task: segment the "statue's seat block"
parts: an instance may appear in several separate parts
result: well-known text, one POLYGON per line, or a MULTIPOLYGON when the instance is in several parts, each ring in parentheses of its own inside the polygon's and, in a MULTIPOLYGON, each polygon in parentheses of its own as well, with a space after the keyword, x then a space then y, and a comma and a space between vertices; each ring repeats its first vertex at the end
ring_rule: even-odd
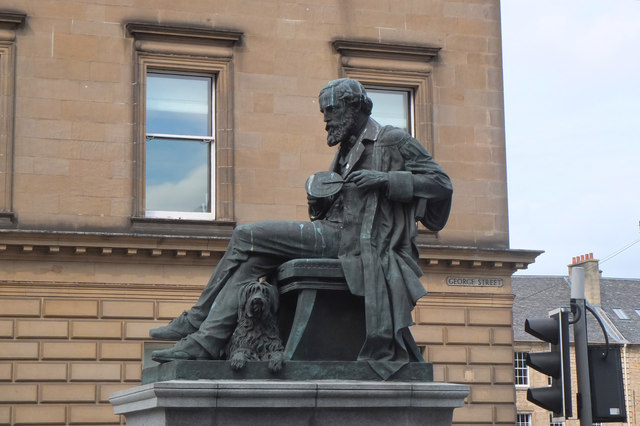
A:
POLYGON ((346 283, 340 261, 336 259, 295 259, 282 264, 271 279, 274 284, 278 285, 280 292, 280 326, 283 339, 286 343, 285 354, 289 359, 315 361, 331 360, 338 361, 355 361, 365 339, 364 299, 351 294, 346 283))
MULTIPOLYGON (((290 284, 297 282, 303 282, 307 286, 315 284, 316 288, 321 288, 326 285, 327 289, 333 289, 337 286, 342 286, 347 291, 346 283, 340 260, 323 258, 319 259, 295 259, 284 263, 278 268, 276 277, 280 287, 285 287, 290 284)), ((288 290, 282 289, 282 293, 288 290)))

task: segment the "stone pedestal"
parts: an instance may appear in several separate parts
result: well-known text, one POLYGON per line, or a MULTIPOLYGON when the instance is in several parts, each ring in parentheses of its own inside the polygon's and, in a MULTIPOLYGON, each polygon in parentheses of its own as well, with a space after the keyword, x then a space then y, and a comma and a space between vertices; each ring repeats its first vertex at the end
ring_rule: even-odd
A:
MULTIPOLYGON (((206 360, 191 361, 183 360, 174 361, 145 368, 142 374, 142 384, 180 380, 273 380, 296 381, 321 380, 374 381, 382 381, 380 377, 368 362, 348 361, 289 361, 285 362, 281 371, 274 373, 268 369, 268 362, 260 361, 249 361, 243 369, 235 371, 230 368, 228 361, 206 360)), ((405 382, 433 382, 433 367, 431 363, 401 363, 389 362, 388 365, 397 371, 388 377, 386 381, 405 382)))
POLYGON ((116 414, 125 414, 127 426, 166 426, 219 425, 250 426, 263 425, 286 426, 363 425, 372 426, 381 425, 450 425, 454 408, 462 406, 469 390, 467 385, 435 383, 325 380, 292 381, 280 380, 173 380, 153 383, 112 394, 110 398, 116 414))

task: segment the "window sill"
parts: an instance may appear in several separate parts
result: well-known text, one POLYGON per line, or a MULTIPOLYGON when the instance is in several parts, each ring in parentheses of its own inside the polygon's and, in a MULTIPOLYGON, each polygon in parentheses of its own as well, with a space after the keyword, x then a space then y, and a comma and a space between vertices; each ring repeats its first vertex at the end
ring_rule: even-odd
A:
POLYGON ((235 221, 223 221, 207 220, 185 219, 157 218, 146 217, 131 217, 131 230, 136 233, 151 234, 176 235, 196 235, 201 236, 206 235, 220 237, 230 237, 236 224, 235 221))
POLYGON ((13 212, 0 212, 0 228, 15 228, 17 224, 17 217, 15 213, 13 212))
POLYGON ((192 221, 201 222, 205 221, 210 222, 215 221, 213 213, 191 212, 167 211, 146 211, 144 218, 151 219, 161 219, 181 221, 192 221))

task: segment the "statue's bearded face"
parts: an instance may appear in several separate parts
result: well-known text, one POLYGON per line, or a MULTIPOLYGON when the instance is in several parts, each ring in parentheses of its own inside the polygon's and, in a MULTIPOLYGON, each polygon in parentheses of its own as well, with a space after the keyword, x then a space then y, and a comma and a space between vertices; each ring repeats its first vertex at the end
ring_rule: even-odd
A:
POLYGON ((353 107, 348 105, 341 99, 335 99, 330 91, 326 91, 321 94, 319 99, 320 109, 324 116, 325 126, 327 133, 327 142, 329 146, 334 146, 344 141, 348 141, 350 136, 354 135, 357 131, 356 126, 357 110, 353 107))

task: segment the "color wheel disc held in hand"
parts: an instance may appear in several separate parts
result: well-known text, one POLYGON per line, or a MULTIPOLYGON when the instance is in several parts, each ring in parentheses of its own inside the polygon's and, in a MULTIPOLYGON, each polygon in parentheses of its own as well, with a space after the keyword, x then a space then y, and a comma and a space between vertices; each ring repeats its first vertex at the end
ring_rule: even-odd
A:
POLYGON ((313 197, 320 198, 328 197, 337 193, 340 191, 344 183, 342 176, 339 173, 326 171, 322 171, 314 174, 309 177, 306 182, 305 187, 308 194, 313 197))

